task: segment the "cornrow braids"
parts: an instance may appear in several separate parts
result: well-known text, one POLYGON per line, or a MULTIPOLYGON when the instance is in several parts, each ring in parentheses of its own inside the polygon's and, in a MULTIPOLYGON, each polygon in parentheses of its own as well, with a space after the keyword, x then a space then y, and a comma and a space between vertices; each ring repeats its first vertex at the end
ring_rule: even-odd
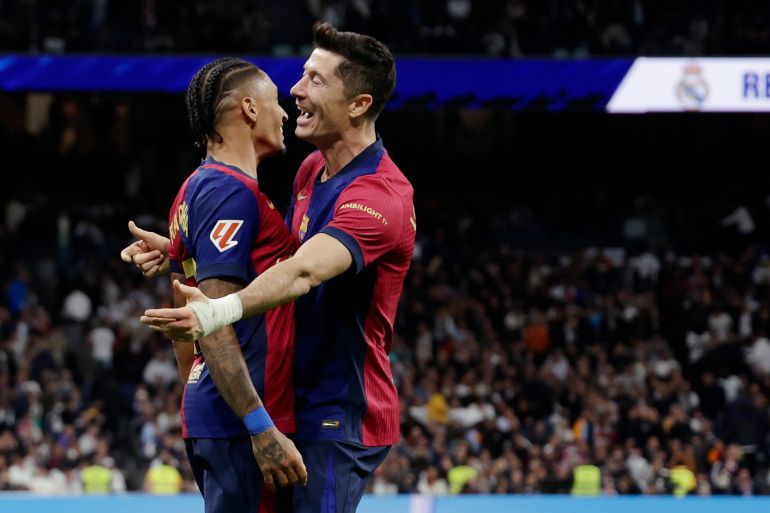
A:
POLYGON ((186 92, 186 102, 189 124, 195 140, 196 148, 206 147, 207 133, 203 126, 203 120, 201 114, 201 86, 209 72, 216 67, 226 62, 230 62, 233 58, 224 58, 209 62, 205 65, 194 75, 186 92))
POLYGON ((209 140, 222 141, 222 136, 215 130, 219 115, 219 106, 226 93, 234 88, 232 77, 240 76, 242 71, 257 73, 262 71, 255 65, 242 59, 231 57, 225 57, 213 61, 203 66, 193 77, 187 90, 186 97, 189 124, 194 137, 196 147, 205 148, 209 140))

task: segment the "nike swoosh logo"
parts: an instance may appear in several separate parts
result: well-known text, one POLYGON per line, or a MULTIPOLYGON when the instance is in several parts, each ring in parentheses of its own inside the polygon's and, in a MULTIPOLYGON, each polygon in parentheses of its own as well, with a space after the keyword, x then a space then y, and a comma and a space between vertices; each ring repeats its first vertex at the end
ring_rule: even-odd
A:
POLYGON ((301 192, 297 194, 297 201, 301 201, 306 199, 309 197, 305 195, 304 196, 301 192))

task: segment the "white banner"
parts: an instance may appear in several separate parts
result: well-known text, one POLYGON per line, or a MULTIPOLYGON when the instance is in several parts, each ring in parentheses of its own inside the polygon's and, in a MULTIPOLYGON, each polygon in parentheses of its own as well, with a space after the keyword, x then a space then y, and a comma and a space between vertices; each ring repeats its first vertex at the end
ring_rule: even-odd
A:
POLYGON ((755 112, 770 111, 770 58, 637 58, 607 105, 607 112, 614 113, 676 112, 690 111, 699 112, 755 112))

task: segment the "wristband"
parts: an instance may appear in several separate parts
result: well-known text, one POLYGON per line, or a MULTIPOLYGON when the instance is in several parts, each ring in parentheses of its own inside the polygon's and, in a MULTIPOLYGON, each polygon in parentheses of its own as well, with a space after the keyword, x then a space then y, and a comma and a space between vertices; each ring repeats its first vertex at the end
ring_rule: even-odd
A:
POLYGON ((191 308, 197 317, 201 325, 203 332, 202 336, 207 336, 230 324, 240 320, 243 314, 243 306, 241 301, 237 294, 233 293, 221 298, 211 299, 207 302, 197 301, 192 301, 186 305, 191 308))
POLYGON ((264 407, 260 406, 243 417, 243 421, 247 429, 251 435, 257 435, 275 426, 272 420, 264 407))

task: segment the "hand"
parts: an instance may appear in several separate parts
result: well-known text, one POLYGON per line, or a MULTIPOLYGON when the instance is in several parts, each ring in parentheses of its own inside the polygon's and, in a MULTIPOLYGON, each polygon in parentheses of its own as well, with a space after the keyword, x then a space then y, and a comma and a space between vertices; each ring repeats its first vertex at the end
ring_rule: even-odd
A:
MULTIPOLYGON (((162 333, 167 337, 178 342, 192 342, 200 338, 203 334, 202 326, 194 311, 188 307, 175 308, 153 309, 146 310, 140 320, 154 330, 162 333)), ((174 284, 175 291, 183 295, 188 303, 193 301, 208 302, 209 298, 196 288, 185 285, 175 279, 174 284)))
POLYGON ((132 221, 129 221, 128 226, 130 232, 135 238, 139 239, 122 250, 120 254, 122 260, 127 263, 134 263, 146 278, 166 273, 169 269, 169 264, 167 255, 170 242, 167 238, 153 232, 147 231, 140 228, 132 221))
POLYGON ((302 458, 294 443, 273 427, 260 434, 251 436, 253 453, 262 473, 266 485, 271 491, 275 491, 276 486, 287 486, 297 484, 305 485, 307 481, 307 471, 302 458))

